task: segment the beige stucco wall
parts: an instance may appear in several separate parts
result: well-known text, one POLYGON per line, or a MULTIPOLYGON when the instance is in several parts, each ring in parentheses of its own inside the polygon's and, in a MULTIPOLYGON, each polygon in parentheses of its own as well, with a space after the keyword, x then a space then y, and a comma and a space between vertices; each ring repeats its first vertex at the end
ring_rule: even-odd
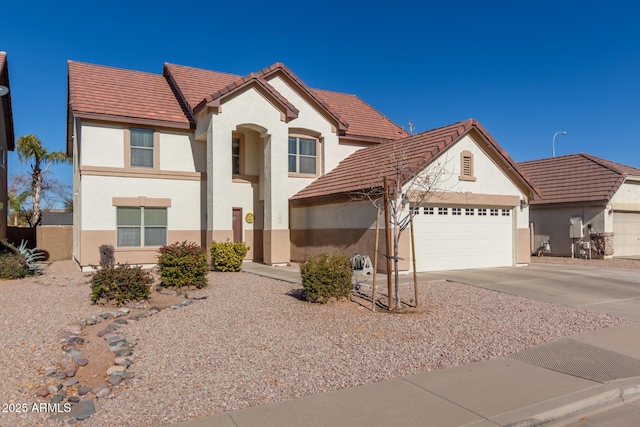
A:
POLYGON ((115 177, 83 176, 81 186, 83 197, 83 208, 81 219, 83 230, 111 230, 115 232, 116 224, 116 210, 113 204, 113 197, 136 197, 143 196, 151 198, 166 198, 171 199, 171 205, 168 209, 168 229, 189 230, 200 230, 203 224, 200 205, 202 183, 198 181, 193 181, 161 179, 135 179, 115 177))
POLYGON ((2 160, 4 160, 4 165, 0 160, 0 201, 1 205, 0 210, 0 218, 3 218, 0 222, 0 239, 3 239, 7 237, 7 179, 7 163, 8 141, 7 141, 5 129, 7 125, 5 122, 4 117, 3 105, 0 101, 0 155, 4 156, 2 160))
POLYGON ((611 199, 611 203, 613 206, 614 210, 636 211, 640 211, 640 180, 627 178, 627 179, 621 186, 611 199))
POLYGON ((82 165, 124 168, 124 127, 121 125, 116 125, 104 123, 95 123, 82 121, 81 138, 82 147, 80 161, 82 165))
POLYGON ((541 246, 542 241, 549 241, 551 245, 551 255, 564 256, 569 256, 571 253, 571 240, 569 236, 569 222, 571 217, 579 217, 583 219, 583 236, 587 236, 589 232, 589 224, 593 232, 612 232, 612 215, 609 214, 610 210, 603 205, 595 206, 553 207, 542 208, 534 206, 531 210, 531 221, 534 225, 534 240, 533 244, 534 250, 541 246))
POLYGON ((206 143, 200 141, 196 141, 192 134, 179 132, 161 131, 159 134, 159 143, 160 165, 162 170, 182 171, 193 172, 206 172, 206 143))

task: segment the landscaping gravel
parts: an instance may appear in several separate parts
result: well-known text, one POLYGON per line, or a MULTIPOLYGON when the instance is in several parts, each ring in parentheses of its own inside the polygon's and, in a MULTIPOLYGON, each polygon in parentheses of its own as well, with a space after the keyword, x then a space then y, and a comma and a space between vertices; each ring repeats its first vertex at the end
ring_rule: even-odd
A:
MULTIPOLYGON (((436 281, 420 284, 421 312, 406 314, 371 313, 368 309, 349 302, 315 305, 300 300, 300 286, 243 273, 210 273, 208 288, 193 293, 208 297, 176 310, 168 309, 122 326, 117 332, 136 339, 135 362, 128 370, 136 374, 128 387, 116 386, 111 394, 99 399, 100 411, 82 422, 81 426, 156 426, 272 402, 381 381, 416 373, 502 356, 564 336, 630 322, 607 315, 536 301, 451 282, 436 281)), ((34 402, 35 385, 46 367, 63 358, 54 332, 78 318, 99 314, 104 308, 90 305, 87 278, 70 262, 53 263, 42 277, 0 283, 0 340, 4 344, 0 366, 0 402, 34 402)), ((0 425, 36 425, 45 415, 30 414, 0 414, 0 425)), ((408 284, 403 293, 408 301, 413 286, 408 284)))

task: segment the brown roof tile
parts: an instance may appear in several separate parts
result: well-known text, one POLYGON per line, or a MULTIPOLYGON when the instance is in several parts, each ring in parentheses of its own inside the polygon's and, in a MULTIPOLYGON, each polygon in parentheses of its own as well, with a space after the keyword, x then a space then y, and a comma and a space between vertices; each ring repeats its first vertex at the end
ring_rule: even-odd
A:
POLYGON ((465 135, 472 129, 476 129, 505 161, 521 178, 525 186, 529 188, 532 194, 537 193, 537 189, 531 185, 528 179, 516 165, 515 163, 483 127, 474 118, 453 124, 394 141, 388 141, 381 144, 357 151, 345 159, 333 170, 318 179, 294 195, 290 200, 295 203, 302 203, 330 198, 339 197, 379 187, 385 174, 389 179, 391 188, 395 185, 394 159, 405 156, 406 172, 402 177, 402 184, 406 183, 412 176, 432 162, 442 153, 465 135))
POLYGON ((386 139, 397 139, 409 136, 409 134, 402 128, 380 113, 355 95, 316 89, 311 89, 315 94, 328 105, 349 123, 349 127, 347 131, 347 136, 386 139))
POLYGON ((69 103, 74 116, 79 117, 105 119, 144 124, 146 123, 171 127, 186 128, 193 127, 193 122, 190 117, 176 97, 166 79, 161 75, 71 61, 69 61, 69 103))
POLYGON ((588 202, 605 202, 610 200, 625 179, 627 175, 635 175, 640 176, 640 170, 635 168, 606 160, 587 154, 582 153, 518 163, 520 167, 528 174, 536 185, 541 189, 542 197, 531 204, 571 203, 588 202))
MULTIPOLYGON (((378 142, 389 139, 397 139, 408 135, 405 131, 357 97, 352 95, 308 88, 294 73, 281 63, 276 63, 260 71, 255 75, 267 79, 273 74, 279 71, 284 73, 299 85, 300 89, 305 92, 323 109, 339 123, 339 127, 346 129, 344 137, 361 138, 369 138, 373 142, 378 142)), ((237 85, 241 81, 251 76, 244 77, 237 75, 166 63, 164 73, 173 82, 192 112, 207 98, 229 86, 237 85)))
MULTIPOLYGON (((11 95, 11 90, 8 94, 1 98, 0 102, 2 102, 4 114, 5 129, 4 129, 9 151, 13 151, 15 148, 15 139, 12 108, 11 95)), ((9 76, 9 72, 6 52, 0 52, 0 85, 4 86, 10 89, 9 76)))

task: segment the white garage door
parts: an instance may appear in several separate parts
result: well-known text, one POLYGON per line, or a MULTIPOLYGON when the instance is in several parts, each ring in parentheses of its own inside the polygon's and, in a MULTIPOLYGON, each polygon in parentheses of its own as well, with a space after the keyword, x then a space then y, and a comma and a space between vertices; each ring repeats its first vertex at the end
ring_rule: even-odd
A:
POLYGON ((636 212, 620 212, 614 211, 613 217, 614 225, 614 256, 635 256, 640 255, 640 213, 636 212))
POLYGON ((435 207, 420 207, 414 218, 417 271, 429 271, 510 266, 513 266, 513 220, 511 208, 465 207, 435 207))

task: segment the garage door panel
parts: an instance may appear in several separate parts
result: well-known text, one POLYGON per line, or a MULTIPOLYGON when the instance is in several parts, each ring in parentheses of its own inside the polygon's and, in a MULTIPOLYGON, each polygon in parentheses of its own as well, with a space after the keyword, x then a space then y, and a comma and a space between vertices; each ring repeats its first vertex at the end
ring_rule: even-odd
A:
POLYGON ((636 256, 640 255, 640 212, 625 212, 615 211, 613 215, 614 228, 614 256, 636 256))
POLYGON ((501 209, 498 216, 491 216, 488 207, 486 216, 478 215, 478 209, 474 208, 474 215, 465 215, 465 209, 462 210, 462 215, 451 215, 451 208, 448 215, 438 215, 436 207, 433 215, 425 215, 421 214, 414 217, 417 270, 422 271, 509 266, 513 265, 513 233, 512 216, 504 216, 501 209))

